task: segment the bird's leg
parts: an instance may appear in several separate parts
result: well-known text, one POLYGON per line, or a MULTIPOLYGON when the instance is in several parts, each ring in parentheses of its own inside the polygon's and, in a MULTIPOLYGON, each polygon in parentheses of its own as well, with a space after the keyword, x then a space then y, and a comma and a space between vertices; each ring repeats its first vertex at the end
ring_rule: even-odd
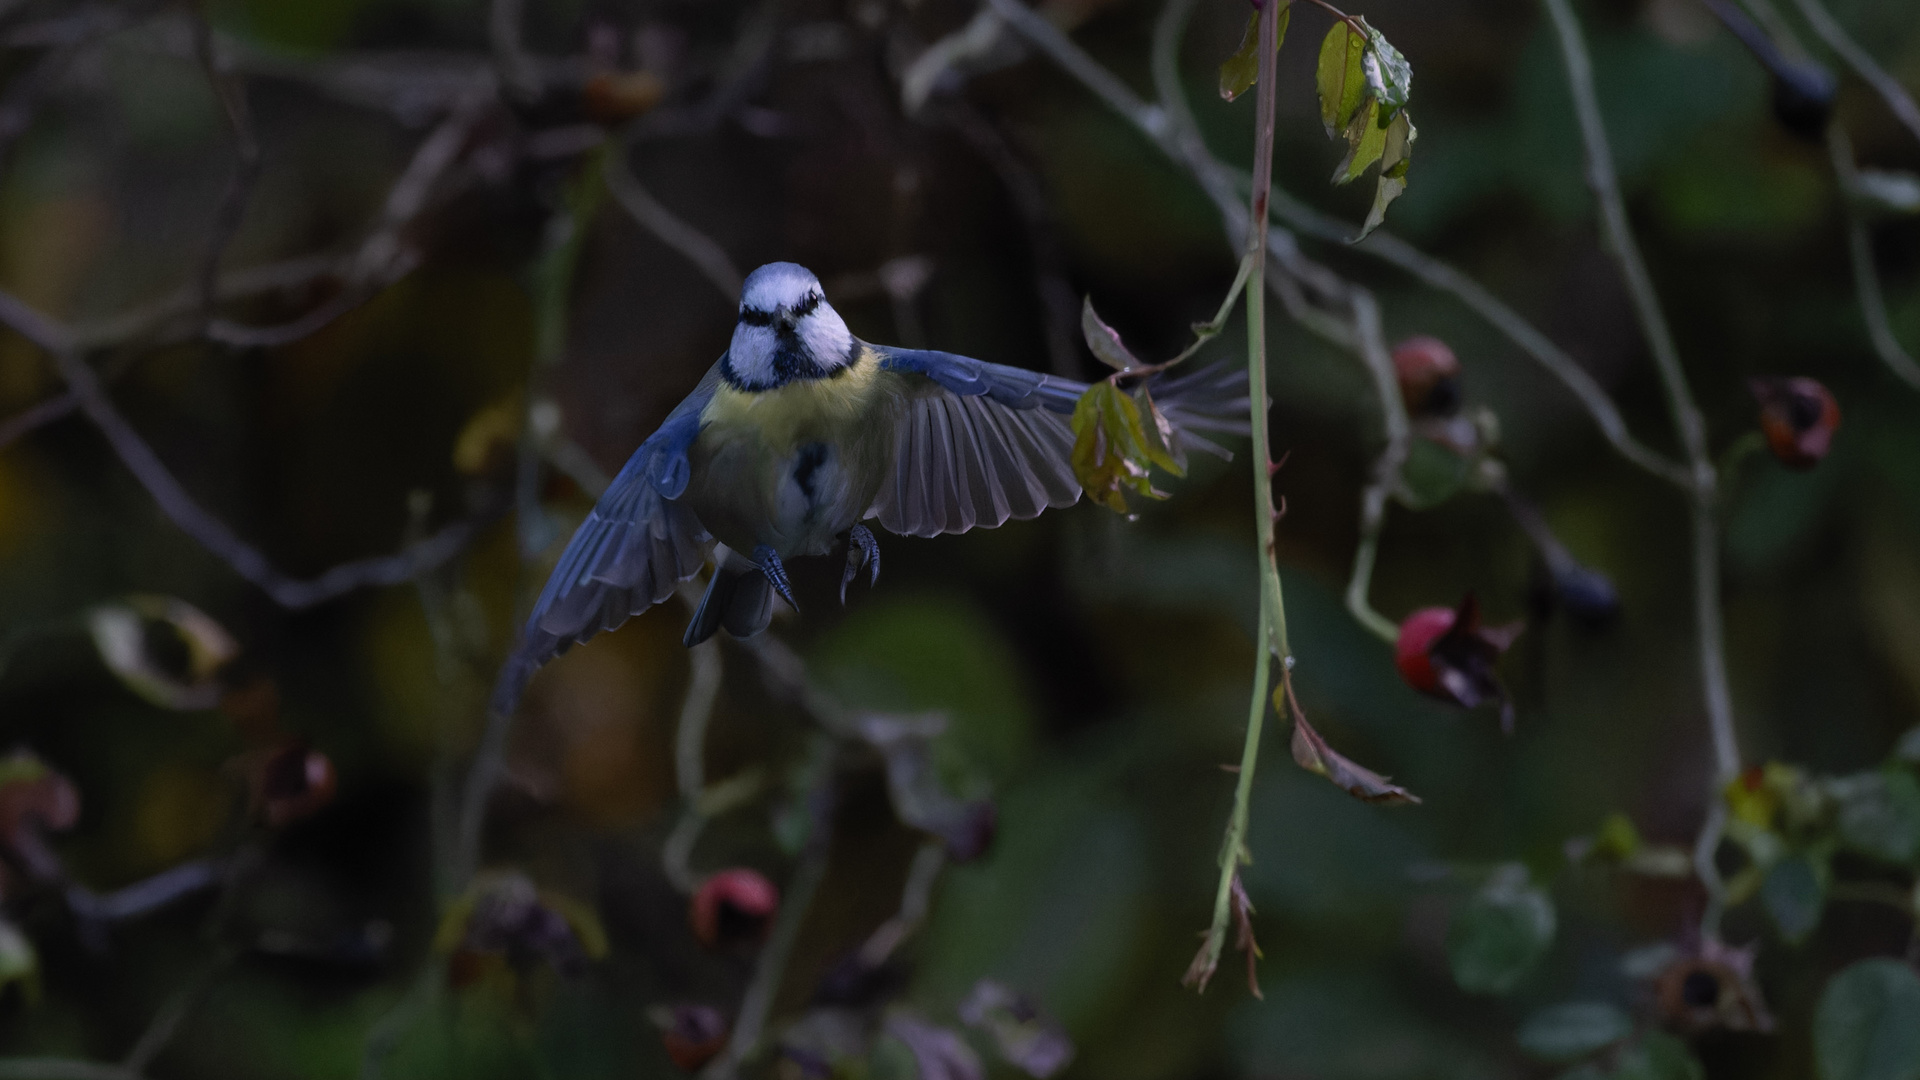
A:
POLYGON ((753 560, 767 578, 777 593, 797 612, 798 606, 791 589, 791 585, 783 563, 777 553, 771 546, 763 544, 754 549, 753 560))
POLYGON ((844 607, 847 588, 855 577, 862 564, 870 565, 870 586, 876 582, 880 568, 880 551, 873 533, 863 525, 854 524, 849 531, 847 561, 843 574, 840 593, 841 602, 844 607))

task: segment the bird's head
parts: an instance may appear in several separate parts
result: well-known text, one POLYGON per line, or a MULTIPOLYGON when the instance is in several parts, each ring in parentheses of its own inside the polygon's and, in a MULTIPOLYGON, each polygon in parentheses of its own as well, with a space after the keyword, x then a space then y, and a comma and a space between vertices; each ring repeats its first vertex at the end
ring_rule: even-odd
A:
POLYGON ((742 288, 738 321, 722 371, 724 379, 736 389, 751 391, 771 390, 796 380, 830 378, 854 360, 855 341, 842 319, 826 300, 820 283, 813 273, 794 263, 778 262, 762 266, 748 276, 742 288))

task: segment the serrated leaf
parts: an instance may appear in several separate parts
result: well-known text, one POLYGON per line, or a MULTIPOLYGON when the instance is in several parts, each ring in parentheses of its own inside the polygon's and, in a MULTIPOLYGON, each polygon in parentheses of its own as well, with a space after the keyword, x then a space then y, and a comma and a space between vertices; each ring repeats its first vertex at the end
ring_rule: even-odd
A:
POLYGON ((1354 243, 1363 239, 1383 223, 1388 206, 1404 192, 1407 186, 1406 175, 1409 167, 1412 144, 1417 137, 1417 129, 1412 125, 1409 112, 1402 108, 1394 117, 1388 127, 1380 162, 1380 172, 1372 206, 1359 234, 1354 239, 1354 243))
POLYGON ((1554 938, 1557 923, 1554 907, 1546 893, 1531 882, 1524 865, 1507 863, 1495 871, 1485 886, 1456 912, 1449 924, 1446 943, 1450 967, 1456 983, 1469 993, 1504 994, 1510 991, 1538 964, 1554 938))
POLYGON ((1316 72, 1316 82, 1323 123, 1330 138, 1338 137, 1349 128, 1368 88, 1363 64, 1367 41, 1343 20, 1337 20, 1321 43, 1316 72))
POLYGON ((1078 401, 1070 423, 1076 437, 1070 460, 1076 476, 1091 501, 1120 513, 1130 513, 1125 494, 1129 490, 1148 498, 1163 499, 1167 496, 1152 486, 1149 466, 1155 462, 1139 409, 1130 396, 1106 380, 1092 384, 1078 401))
POLYGON ((1541 1009, 1530 1015, 1520 1027, 1516 1038, 1523 1050, 1537 1058, 1553 1062, 1572 1061, 1623 1040, 1633 1033, 1632 1019, 1619 1007, 1607 1002, 1572 1002, 1541 1009))
POLYGON ((1118 333, 1098 316, 1091 303, 1091 298, 1087 297, 1083 299, 1081 322, 1083 336, 1089 348, 1098 359, 1117 370, 1125 371, 1140 366, 1140 362, 1125 346, 1118 333))
POLYGON ((1920 978, 1910 966, 1889 958, 1875 958, 1856 963, 1837 974, 1823 991, 1814 1022, 1815 1058, 1820 1080, 1915 1080, 1920 1077, 1920 978))
POLYGON ((1803 940, 1818 926, 1825 901, 1825 887, 1822 870, 1806 854, 1794 854, 1780 859, 1768 869, 1761 886, 1761 897, 1769 915, 1785 939, 1794 944, 1803 940))
POLYGON ((1407 105, 1410 98, 1412 73, 1410 66, 1402 54, 1390 44, 1380 32, 1361 19, 1357 20, 1368 32, 1368 42, 1362 62, 1362 70, 1368 91, 1380 102, 1380 122, 1384 124, 1392 119, 1407 105))
MULTIPOLYGON (((1222 63, 1219 72, 1219 87, 1222 98, 1230 102, 1257 83, 1259 67, 1258 44, 1261 13, 1257 8, 1250 17, 1241 42, 1235 53, 1222 63)), ((1291 5, 1283 2, 1279 11, 1276 35, 1276 53, 1284 40, 1290 19, 1291 5)))

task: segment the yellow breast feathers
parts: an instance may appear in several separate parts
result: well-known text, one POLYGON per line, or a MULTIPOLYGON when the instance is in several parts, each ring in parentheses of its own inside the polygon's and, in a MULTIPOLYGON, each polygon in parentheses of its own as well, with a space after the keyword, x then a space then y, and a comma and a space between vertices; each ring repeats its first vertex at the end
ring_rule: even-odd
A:
POLYGON ((873 406, 881 372, 878 355, 863 346, 855 361, 830 378, 797 380, 771 390, 755 392, 742 391, 721 383, 702 413, 703 426, 719 429, 716 434, 745 429, 754 430, 768 447, 780 450, 820 438, 823 433, 857 421, 873 406))

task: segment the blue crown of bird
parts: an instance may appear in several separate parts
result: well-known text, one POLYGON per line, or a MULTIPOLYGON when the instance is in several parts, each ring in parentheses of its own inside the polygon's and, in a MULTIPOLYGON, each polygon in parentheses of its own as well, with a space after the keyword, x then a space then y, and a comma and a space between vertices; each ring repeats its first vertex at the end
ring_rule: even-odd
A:
MULTIPOLYGON (((495 691, 494 708, 511 713, 531 675, 548 660, 662 601, 711 562, 714 571, 682 641, 691 648, 723 630, 739 638, 757 634, 770 624, 775 593, 797 610, 784 560, 847 550, 840 597, 863 566, 877 583, 881 553, 868 521, 895 535, 927 537, 997 526, 1076 503, 1083 492, 1070 462, 1074 438, 1069 419, 1088 384, 950 353, 869 344, 852 335, 813 273, 794 263, 776 262, 757 268, 744 282, 731 345, 689 395, 635 451, 573 536, 539 596, 495 691)), ((1172 427, 1175 454, 1196 450, 1231 456, 1202 433, 1246 434, 1248 417, 1244 371, 1219 365, 1184 377, 1151 376, 1152 392, 1172 427)))

